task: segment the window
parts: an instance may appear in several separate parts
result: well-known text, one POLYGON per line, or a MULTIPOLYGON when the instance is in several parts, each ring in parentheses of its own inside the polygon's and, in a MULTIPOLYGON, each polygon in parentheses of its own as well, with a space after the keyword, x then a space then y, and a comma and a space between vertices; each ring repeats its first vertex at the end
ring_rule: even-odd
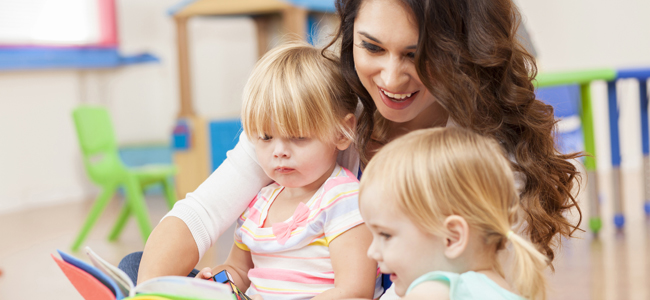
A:
POLYGON ((0 5, 0 45, 24 46, 117 46, 117 41, 114 0, 1 0, 0 5))

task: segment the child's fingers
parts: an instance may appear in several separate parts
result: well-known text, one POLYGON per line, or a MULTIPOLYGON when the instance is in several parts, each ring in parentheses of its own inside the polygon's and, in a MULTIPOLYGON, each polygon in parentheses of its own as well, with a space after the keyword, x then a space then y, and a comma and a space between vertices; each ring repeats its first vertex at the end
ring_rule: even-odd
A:
POLYGON ((253 300, 263 300, 263 297, 261 295, 257 294, 255 295, 254 295, 250 298, 253 300))
POLYGON ((204 279, 209 279, 213 276, 210 267, 206 267, 202 269, 201 270, 198 274, 197 274, 195 278, 204 279))

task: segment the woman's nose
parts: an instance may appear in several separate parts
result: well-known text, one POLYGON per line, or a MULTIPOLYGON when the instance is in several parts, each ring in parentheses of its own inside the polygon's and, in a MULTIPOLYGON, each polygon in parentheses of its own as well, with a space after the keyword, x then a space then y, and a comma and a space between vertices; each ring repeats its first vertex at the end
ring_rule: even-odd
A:
POLYGON ((398 93, 406 91, 399 90, 404 88, 404 84, 408 81, 409 76, 406 71, 404 59, 394 56, 388 57, 388 59, 381 73, 381 75, 384 87, 390 92, 398 93))

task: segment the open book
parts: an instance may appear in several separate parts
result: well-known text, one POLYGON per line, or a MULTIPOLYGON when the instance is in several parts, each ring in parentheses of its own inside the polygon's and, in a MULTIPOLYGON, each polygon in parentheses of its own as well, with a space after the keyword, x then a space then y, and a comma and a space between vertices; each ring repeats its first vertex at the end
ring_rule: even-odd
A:
POLYGON ((212 281, 180 276, 166 276, 151 279, 141 283, 136 286, 126 273, 102 259, 87 246, 85 250, 91 261, 92 265, 58 250, 62 260, 53 255, 52 256, 64 273, 82 296, 85 300, 156 299, 168 299, 175 300, 179 299, 200 300, 237 300, 230 285, 212 281))

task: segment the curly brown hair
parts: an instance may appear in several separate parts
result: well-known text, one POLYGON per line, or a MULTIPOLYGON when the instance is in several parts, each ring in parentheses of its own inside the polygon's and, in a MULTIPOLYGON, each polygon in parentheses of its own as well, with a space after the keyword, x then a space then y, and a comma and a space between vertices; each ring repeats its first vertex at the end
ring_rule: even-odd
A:
MULTIPOLYGON (((518 10, 511 0, 399 0, 412 13, 419 30, 419 39, 415 55, 415 66, 422 82, 454 121, 460 126, 486 136, 495 138, 514 159, 513 169, 526 175, 526 183, 521 195, 521 202, 527 224, 523 231, 552 262, 555 249, 559 244, 558 235, 571 238, 581 222, 582 214, 572 191, 580 175, 578 170, 569 160, 579 158, 583 153, 562 154, 558 151, 555 141, 555 123, 553 107, 536 99, 533 81, 537 73, 535 60, 518 41, 516 33, 521 19, 518 10), (579 214, 579 221, 574 226, 564 215, 571 207, 576 207, 579 214)), ((363 0, 337 0, 336 5, 341 24, 332 43, 340 38, 342 74, 364 106, 357 125, 357 143, 363 164, 367 163, 371 154, 368 150, 378 123, 374 115, 377 109, 370 95, 361 82, 355 70, 353 52, 353 25, 363 0)))

